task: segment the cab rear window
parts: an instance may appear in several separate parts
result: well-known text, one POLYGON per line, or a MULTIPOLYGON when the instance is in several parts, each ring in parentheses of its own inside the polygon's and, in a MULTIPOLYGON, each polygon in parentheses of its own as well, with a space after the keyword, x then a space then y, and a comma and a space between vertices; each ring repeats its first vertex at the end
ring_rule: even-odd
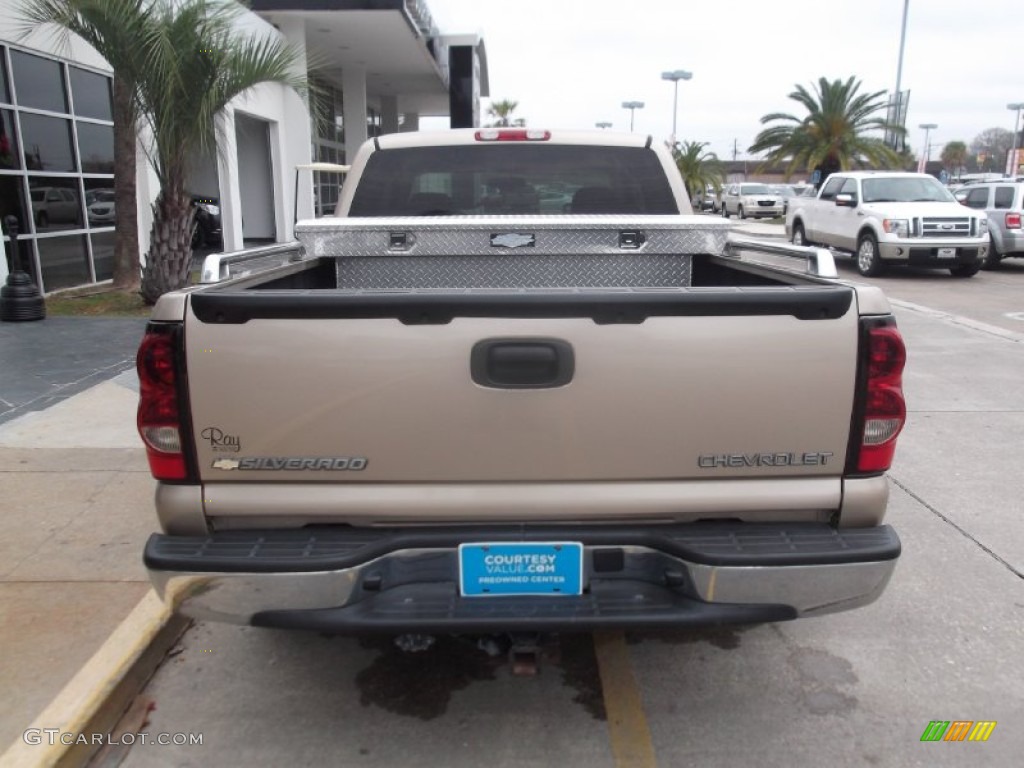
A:
POLYGON ((526 143, 522 144, 423 147, 383 150, 372 154, 360 178, 348 215, 373 217, 397 216, 533 214, 538 215, 632 213, 669 216, 680 212, 658 157, 651 149, 634 147, 589 147, 526 143))

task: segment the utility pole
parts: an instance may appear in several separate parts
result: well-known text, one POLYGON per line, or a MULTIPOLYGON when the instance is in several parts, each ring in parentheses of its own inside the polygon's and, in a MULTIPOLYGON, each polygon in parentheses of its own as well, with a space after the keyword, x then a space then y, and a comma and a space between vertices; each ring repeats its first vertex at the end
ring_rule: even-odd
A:
POLYGON ((734 139, 734 143, 732 155, 732 160, 735 162, 737 158, 738 154, 737 143, 738 145, 738 139, 734 139))

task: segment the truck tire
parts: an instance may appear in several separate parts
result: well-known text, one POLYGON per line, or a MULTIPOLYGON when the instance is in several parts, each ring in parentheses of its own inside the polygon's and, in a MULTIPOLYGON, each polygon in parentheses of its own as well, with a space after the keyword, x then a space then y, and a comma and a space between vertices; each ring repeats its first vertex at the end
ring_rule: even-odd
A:
POLYGON ((880 257, 877 239, 873 233, 867 232, 859 236, 856 257, 856 263, 858 271, 861 275, 871 277, 881 275, 886 268, 880 257))
POLYGON ((798 221, 793 224, 792 240, 791 240, 794 245, 801 246, 808 246, 809 244, 806 238, 804 228, 801 222, 798 221))
POLYGON ((746 219, 746 217, 744 209, 742 205, 741 204, 738 208, 738 216, 741 220, 746 219))
POLYGON ((1001 259, 1001 255, 998 250, 995 243, 994 239, 990 234, 990 240, 987 254, 981 263, 981 269, 990 270, 999 268, 1001 259))
POLYGON ((982 263, 977 261, 975 263, 955 266, 950 268, 951 274, 955 277, 968 278, 974 276, 982 267, 982 263))
POLYGON ((727 205, 723 200, 722 209, 722 214, 723 218, 727 219, 730 218, 730 217, 727 205))

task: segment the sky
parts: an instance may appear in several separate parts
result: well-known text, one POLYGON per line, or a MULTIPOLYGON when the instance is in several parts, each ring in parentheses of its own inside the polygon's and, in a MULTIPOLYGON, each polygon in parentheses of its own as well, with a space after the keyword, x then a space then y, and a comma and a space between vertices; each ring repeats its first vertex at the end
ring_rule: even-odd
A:
MULTIPOLYGON (((862 80, 861 92, 895 91, 905 0, 626 0, 425 0, 442 33, 480 32, 486 46, 491 100, 517 100, 516 116, 539 128, 593 128, 598 121, 613 122, 613 130, 629 130, 630 112, 620 106, 623 101, 644 101, 645 107, 635 111, 635 130, 666 140, 672 133, 673 83, 661 79, 662 72, 680 69, 692 71, 692 80, 678 82, 677 140, 703 141, 724 160, 733 158, 734 140, 741 160, 761 128, 760 117, 774 111, 804 116, 803 107, 787 97, 799 83, 808 88, 820 78, 862 80)), ((907 125, 910 149, 919 154, 926 143, 922 122, 939 126, 930 131, 931 159, 938 159, 945 142, 959 140, 969 144, 979 132, 991 127, 1014 129, 1015 115, 1006 104, 1024 101, 1024 3, 1020 0, 909 0, 901 88, 910 91, 907 125)))

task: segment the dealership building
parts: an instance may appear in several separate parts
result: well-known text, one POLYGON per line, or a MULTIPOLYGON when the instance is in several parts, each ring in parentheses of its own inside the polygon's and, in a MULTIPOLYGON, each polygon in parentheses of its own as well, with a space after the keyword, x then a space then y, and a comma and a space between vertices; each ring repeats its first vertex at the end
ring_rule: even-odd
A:
MULTIPOLYGON (((385 133, 418 130, 421 117, 447 116, 453 128, 480 125, 480 98, 488 96, 486 54, 482 38, 475 34, 447 34, 438 29, 424 0, 252 0, 238 23, 241 33, 278 36, 301 51, 299 64, 321 93, 321 119, 312 121, 308 106, 288 87, 265 83, 236 98, 222 114, 219 152, 191 158, 189 191, 220 211, 223 250, 233 251, 254 243, 291 241, 294 219, 330 214, 339 196, 340 171, 295 170, 315 162, 345 165, 365 139, 385 133)), ((113 140, 110 67, 93 49, 73 37, 64 45, 52 31, 39 30, 25 36, 8 3, 0 9, 0 218, 16 217, 22 263, 45 292, 111 279, 114 247, 113 140)), ((158 183, 140 144, 136 157, 140 252, 145 256, 158 183)), ((8 257, 0 259, 0 281, 10 269, 10 245, 5 223, 4 242, 8 257)))

